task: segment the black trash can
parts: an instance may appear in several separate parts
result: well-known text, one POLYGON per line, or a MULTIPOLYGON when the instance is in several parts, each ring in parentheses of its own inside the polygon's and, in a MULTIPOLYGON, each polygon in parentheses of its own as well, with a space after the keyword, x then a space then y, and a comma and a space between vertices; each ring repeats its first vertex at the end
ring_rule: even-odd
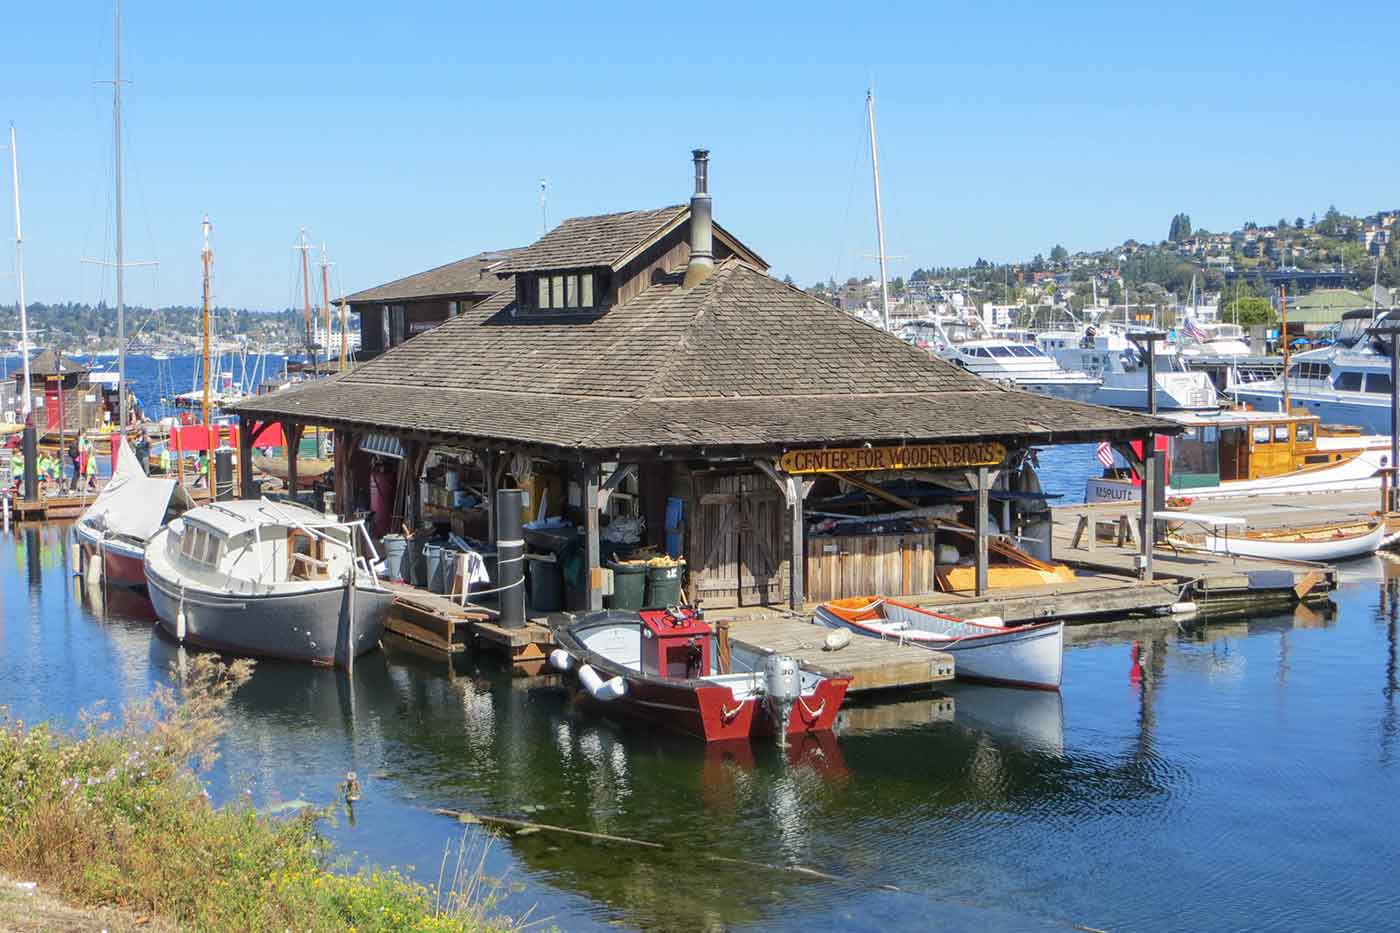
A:
POLYGON ((665 608, 679 605, 681 601, 681 582, 684 569, 683 563, 670 566, 647 567, 645 608, 665 608))
POLYGON ((564 607, 563 593, 564 589, 562 565, 559 561, 532 560, 527 562, 530 586, 529 604, 532 611, 537 613, 562 611, 564 607))
POLYGON ((613 573, 613 595, 607 599, 607 608, 626 610, 637 610, 643 608, 645 599, 648 567, 645 563, 628 564, 613 562, 608 565, 613 573))

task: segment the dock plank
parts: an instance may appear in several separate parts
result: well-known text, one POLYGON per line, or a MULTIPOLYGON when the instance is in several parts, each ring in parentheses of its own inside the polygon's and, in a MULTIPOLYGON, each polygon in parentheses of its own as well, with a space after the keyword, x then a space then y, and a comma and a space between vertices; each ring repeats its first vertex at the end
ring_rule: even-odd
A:
POLYGON ((729 639, 734 647, 757 653, 775 653, 792 656, 809 669, 825 675, 848 674, 853 678, 848 693, 896 688, 911 689, 947 682, 954 677, 953 657, 946 653, 874 638, 854 636, 848 646, 836 652, 823 651, 823 643, 829 629, 812 623, 788 618, 751 618, 730 620, 729 639))

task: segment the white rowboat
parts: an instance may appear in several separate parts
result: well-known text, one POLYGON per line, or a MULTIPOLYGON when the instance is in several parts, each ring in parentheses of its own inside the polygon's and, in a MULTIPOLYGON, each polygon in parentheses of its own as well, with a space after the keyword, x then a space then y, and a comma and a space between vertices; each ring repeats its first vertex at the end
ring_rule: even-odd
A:
POLYGON ((827 627, 844 627, 860 634, 951 653, 955 659, 955 675, 959 678, 1013 686, 1058 690, 1061 684, 1063 651, 1063 622, 1047 622, 1011 627, 961 620, 891 599, 872 597, 859 597, 825 602, 816 610, 816 620, 827 627))

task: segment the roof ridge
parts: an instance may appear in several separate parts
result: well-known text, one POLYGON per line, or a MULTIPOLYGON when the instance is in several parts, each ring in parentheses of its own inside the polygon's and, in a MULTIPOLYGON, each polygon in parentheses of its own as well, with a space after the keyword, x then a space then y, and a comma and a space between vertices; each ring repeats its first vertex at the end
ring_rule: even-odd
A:
MULTIPOLYGON (((346 296, 346 300, 354 299, 359 294, 388 288, 444 270, 450 267, 477 260, 485 261, 487 257, 497 258, 497 262, 509 261, 511 255, 526 248, 519 246, 509 248, 484 250, 474 254, 444 263, 379 284, 362 288, 346 296)), ((442 294, 451 294, 449 291, 442 294)))

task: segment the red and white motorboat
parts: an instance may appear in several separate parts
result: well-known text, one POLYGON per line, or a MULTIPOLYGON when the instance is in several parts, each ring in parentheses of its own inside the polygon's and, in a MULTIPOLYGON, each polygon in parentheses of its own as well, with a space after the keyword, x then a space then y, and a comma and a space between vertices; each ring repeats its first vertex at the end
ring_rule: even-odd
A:
POLYGON ((147 542, 158 530, 193 506, 192 500, 174 479, 148 477, 141 468, 134 453, 124 438, 120 438, 116 465, 112 477, 73 526, 73 565, 75 572, 92 582, 104 581, 110 585, 137 588, 145 588, 144 552, 147 542))
POLYGON ((891 599, 874 597, 860 597, 823 602, 816 611, 816 620, 829 627, 849 629, 857 634, 915 645, 953 654, 957 678, 1004 685, 1056 690, 1061 686, 1063 650, 1063 622, 1052 621, 1009 627, 984 621, 962 620, 891 599))
POLYGON ((715 633, 698 612, 688 607, 634 611, 611 610, 587 614, 553 630, 559 648, 550 654, 551 665, 560 671, 575 671, 588 699, 611 710, 709 741, 735 740, 773 734, 784 745, 790 735, 831 729, 851 678, 826 676, 802 669, 796 660, 786 656, 767 655, 762 670, 720 673, 715 663, 715 633))

